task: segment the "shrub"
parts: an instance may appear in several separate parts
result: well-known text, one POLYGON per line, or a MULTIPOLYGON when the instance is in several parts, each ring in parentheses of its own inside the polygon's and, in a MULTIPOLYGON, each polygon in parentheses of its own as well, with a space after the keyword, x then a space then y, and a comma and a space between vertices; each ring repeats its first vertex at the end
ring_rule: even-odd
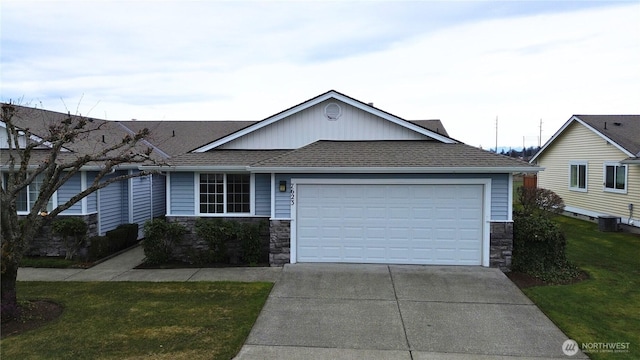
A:
POLYGON ((118 228, 111 230, 107 231, 105 234, 108 239, 109 247, 109 252, 114 253, 126 248, 127 244, 127 237, 128 233, 126 229, 118 227, 118 228))
POLYGON ((109 238, 105 236, 94 236, 89 239, 90 245, 88 251, 88 255, 90 260, 97 260, 106 257, 111 254, 109 246, 109 238))
POLYGON ((528 215, 540 213, 547 214, 561 214, 565 206, 563 199, 553 191, 547 189, 537 188, 531 188, 519 187, 517 191, 518 200, 521 207, 520 210, 523 215, 528 215))
POLYGON ((512 270, 523 272, 545 280, 562 277, 564 273, 568 278, 577 275, 577 269, 570 264, 566 257, 566 240, 565 236, 554 222, 543 214, 524 215, 520 214, 514 218, 514 237, 512 270))
POLYGON ((208 244, 209 248, 208 252, 204 253, 194 254, 191 257, 197 261, 218 262, 229 262, 229 257, 228 244, 232 242, 239 245, 241 253, 240 256, 243 262, 247 264, 254 265, 260 262, 262 253, 261 231, 263 224, 245 223, 234 221, 225 220, 218 218, 200 218, 196 220, 195 228, 197 236, 208 244))
POLYGON ((252 265, 256 265, 260 261, 261 253, 262 253, 261 234, 262 223, 260 224, 244 224, 241 228, 240 240, 242 249, 242 258, 245 263, 252 265))
POLYGON ((180 242, 183 236, 186 232, 186 228, 182 225, 178 223, 173 223, 160 219, 154 219, 146 222, 144 226, 145 238, 143 244, 144 251, 146 259, 145 262, 154 265, 163 264, 169 262, 173 257, 173 249, 175 244, 180 242))
POLYGON ((52 227, 54 233, 60 235, 62 238, 66 251, 65 259, 72 259, 85 242, 88 226, 83 219, 72 217, 65 217, 57 220, 53 222, 52 227))
POLYGON ((208 244, 209 250, 209 254, 204 258, 209 258, 215 262, 225 262, 228 260, 227 243, 238 237, 238 226, 237 222, 231 221, 224 221, 223 219, 215 218, 212 219, 198 218, 195 224, 195 231, 197 236, 208 244))
POLYGON ((122 224, 118 226, 118 229, 122 229, 126 240, 126 247, 131 246, 135 244, 137 242, 138 238, 139 225, 136 223, 130 223, 128 224, 122 224))

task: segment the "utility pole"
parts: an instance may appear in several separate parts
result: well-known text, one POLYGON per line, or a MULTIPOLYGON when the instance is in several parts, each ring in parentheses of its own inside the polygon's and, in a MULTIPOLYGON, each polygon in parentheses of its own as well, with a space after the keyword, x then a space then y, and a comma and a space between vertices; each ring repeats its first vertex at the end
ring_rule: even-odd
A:
POLYGON ((542 127, 542 118, 540 119, 539 128, 539 139, 538 139, 539 141, 538 148, 542 147, 541 146, 542 127))
POLYGON ((496 120, 495 129, 496 132, 495 137, 496 141, 495 146, 495 152, 498 153, 497 148, 498 150, 498 116, 496 116, 496 120))

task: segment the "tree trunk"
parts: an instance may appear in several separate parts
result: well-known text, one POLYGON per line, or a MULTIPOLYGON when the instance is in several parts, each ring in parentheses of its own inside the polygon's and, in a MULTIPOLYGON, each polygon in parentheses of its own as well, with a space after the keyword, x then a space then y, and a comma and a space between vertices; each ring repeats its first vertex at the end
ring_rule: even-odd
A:
POLYGON ((16 295, 16 284, 17 274, 19 263, 3 257, 2 262, 2 271, 0 281, 1 312, 0 316, 3 322, 13 318, 18 315, 18 307, 16 295))

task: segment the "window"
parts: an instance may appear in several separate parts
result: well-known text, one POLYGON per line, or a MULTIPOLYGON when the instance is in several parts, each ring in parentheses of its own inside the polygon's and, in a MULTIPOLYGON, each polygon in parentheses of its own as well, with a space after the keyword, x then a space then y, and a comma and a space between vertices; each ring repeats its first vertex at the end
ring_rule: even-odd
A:
POLYGON ((626 165, 622 165, 611 163, 610 164, 604 163, 605 171, 604 177, 605 179, 604 185, 605 191, 620 192, 626 192, 626 178, 627 170, 626 165))
MULTIPOLYGON (((20 213, 24 213, 29 212, 34 205, 36 201, 40 191, 43 181, 43 177, 44 176, 40 175, 35 178, 33 182, 19 192, 16 204, 17 210, 20 213)), ((56 193, 47 203, 46 211, 49 212, 53 210, 54 206, 54 200, 56 197, 56 193)), ((4 179, 3 186, 8 180, 8 174, 4 174, 4 179)))
POLYGON ((587 191, 587 162, 572 162, 570 165, 569 189, 577 191, 587 191))
POLYGON ((214 214, 235 213, 250 213, 250 174, 200 174, 200 213, 214 214))
POLYGON ((200 174, 200 213, 223 213, 224 205, 224 174, 200 174))

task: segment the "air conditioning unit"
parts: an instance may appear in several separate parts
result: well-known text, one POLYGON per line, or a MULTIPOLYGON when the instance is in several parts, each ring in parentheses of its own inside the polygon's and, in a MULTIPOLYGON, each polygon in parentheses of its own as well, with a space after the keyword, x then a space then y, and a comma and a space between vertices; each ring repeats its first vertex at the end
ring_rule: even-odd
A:
POLYGON ((606 232, 614 232, 618 231, 619 224, 620 220, 620 217, 612 216, 601 216, 599 217, 598 218, 598 227, 599 231, 606 232))

